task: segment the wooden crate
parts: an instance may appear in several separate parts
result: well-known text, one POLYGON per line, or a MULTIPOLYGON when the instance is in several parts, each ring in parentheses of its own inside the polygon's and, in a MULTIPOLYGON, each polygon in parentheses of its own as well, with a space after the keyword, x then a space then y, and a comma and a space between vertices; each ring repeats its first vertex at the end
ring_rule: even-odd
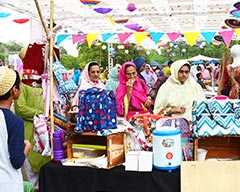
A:
POLYGON ((197 150, 198 148, 202 148, 208 150, 208 152, 206 158, 206 159, 211 158, 239 158, 240 154, 240 137, 238 136, 214 136, 210 137, 196 138, 194 140, 194 160, 196 160, 198 159, 197 154, 198 156, 197 150))
POLYGON ((79 134, 73 133, 68 135, 67 138, 67 157, 69 158, 73 158, 73 154, 72 145, 75 144, 81 144, 98 145, 102 145, 106 146, 106 150, 105 154, 107 157, 108 168, 111 168, 118 165, 122 164, 125 160, 125 137, 126 137, 124 132, 120 132, 122 133, 117 133, 111 134, 107 136, 99 136, 94 133, 79 134))

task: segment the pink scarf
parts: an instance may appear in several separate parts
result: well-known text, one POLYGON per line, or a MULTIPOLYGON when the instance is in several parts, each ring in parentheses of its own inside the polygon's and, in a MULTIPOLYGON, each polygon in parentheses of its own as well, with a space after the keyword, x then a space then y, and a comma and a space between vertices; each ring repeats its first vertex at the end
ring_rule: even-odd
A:
MULTIPOLYGON (((140 113, 144 113, 148 112, 144 110, 142 106, 146 102, 147 98, 148 89, 144 81, 137 77, 135 82, 133 86, 131 97, 129 105, 129 111, 128 109, 127 119, 129 119, 132 115, 136 114, 136 112, 140 113)), ((119 73, 119 84, 116 90, 116 97, 118 114, 119 116, 123 116, 125 115, 124 106, 124 98, 127 92, 126 84, 128 80, 125 74, 126 66, 132 66, 135 68, 136 68, 135 64, 131 62, 127 62, 122 65, 122 66, 119 73)))

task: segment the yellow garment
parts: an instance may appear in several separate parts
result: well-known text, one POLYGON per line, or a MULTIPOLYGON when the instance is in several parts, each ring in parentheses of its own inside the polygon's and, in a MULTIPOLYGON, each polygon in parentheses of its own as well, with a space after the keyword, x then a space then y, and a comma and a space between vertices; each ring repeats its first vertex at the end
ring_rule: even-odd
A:
POLYGON ((124 103, 125 111, 124 118, 126 119, 128 114, 129 104, 129 102, 126 94, 124 97, 124 103))
POLYGON ((157 95, 154 106, 154 114, 158 114, 159 111, 163 109, 165 110, 169 110, 169 108, 182 106, 186 108, 186 112, 182 114, 172 114, 172 116, 179 117, 183 117, 189 120, 192 120, 192 102, 195 100, 199 101, 200 100, 206 100, 203 90, 199 84, 192 78, 190 74, 189 73, 189 78, 182 85, 178 79, 178 72, 182 66, 188 62, 184 60, 180 60, 175 62, 171 65, 171 75, 168 79, 160 88, 157 95))
POLYGON ((106 68, 100 75, 100 79, 103 80, 107 80, 108 78, 108 70, 106 68))
MULTIPOLYGON (((19 99, 14 102, 15 108, 15 113, 24 120, 24 137, 25 139, 30 141, 32 145, 32 149, 28 155, 28 159, 32 168, 35 173, 39 173, 38 172, 41 166, 50 160, 50 157, 45 157, 41 156, 41 154, 34 151, 33 148, 34 144, 33 135, 33 117, 34 117, 40 96, 37 96, 42 92, 42 88, 33 88, 30 86, 23 83, 21 83, 21 93, 19 99)), ((43 98, 42 97, 41 102, 38 110, 38 114, 43 114, 44 106, 43 98)))
POLYGON ((167 66, 163 68, 164 74, 164 76, 169 77, 171 75, 171 71, 169 66, 167 66))

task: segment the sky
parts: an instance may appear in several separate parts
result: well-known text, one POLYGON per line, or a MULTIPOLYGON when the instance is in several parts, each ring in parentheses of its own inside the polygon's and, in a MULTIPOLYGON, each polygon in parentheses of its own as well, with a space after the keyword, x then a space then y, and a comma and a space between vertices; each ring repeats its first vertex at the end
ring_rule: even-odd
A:
MULTIPOLYGON (((27 47, 30 43, 39 42, 43 42, 45 39, 45 34, 44 30, 40 21, 29 17, 29 16, 16 12, 16 11, 5 8, 3 13, 11 13, 11 15, 7 17, 1 18, 0 16, 0 24, 1 28, 0 33, 0 42, 6 43, 10 41, 15 41, 18 43, 22 43, 24 47, 27 47), (16 22, 12 21, 16 19, 29 19, 29 21, 25 23, 21 24, 15 23, 16 22)), ((59 45, 64 47, 68 52, 68 54, 75 56, 77 56, 77 54, 76 45, 73 45, 71 40, 65 40, 59 45)))

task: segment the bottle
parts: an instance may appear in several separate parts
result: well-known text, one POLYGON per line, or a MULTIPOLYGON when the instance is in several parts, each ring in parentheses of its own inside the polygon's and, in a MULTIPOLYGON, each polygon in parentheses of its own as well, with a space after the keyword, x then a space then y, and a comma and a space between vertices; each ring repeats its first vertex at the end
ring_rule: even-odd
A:
POLYGON ((52 141, 53 145, 53 154, 54 162, 59 163, 60 163, 63 158, 64 160, 64 155, 63 140, 63 132, 62 130, 58 130, 53 133, 52 141))

